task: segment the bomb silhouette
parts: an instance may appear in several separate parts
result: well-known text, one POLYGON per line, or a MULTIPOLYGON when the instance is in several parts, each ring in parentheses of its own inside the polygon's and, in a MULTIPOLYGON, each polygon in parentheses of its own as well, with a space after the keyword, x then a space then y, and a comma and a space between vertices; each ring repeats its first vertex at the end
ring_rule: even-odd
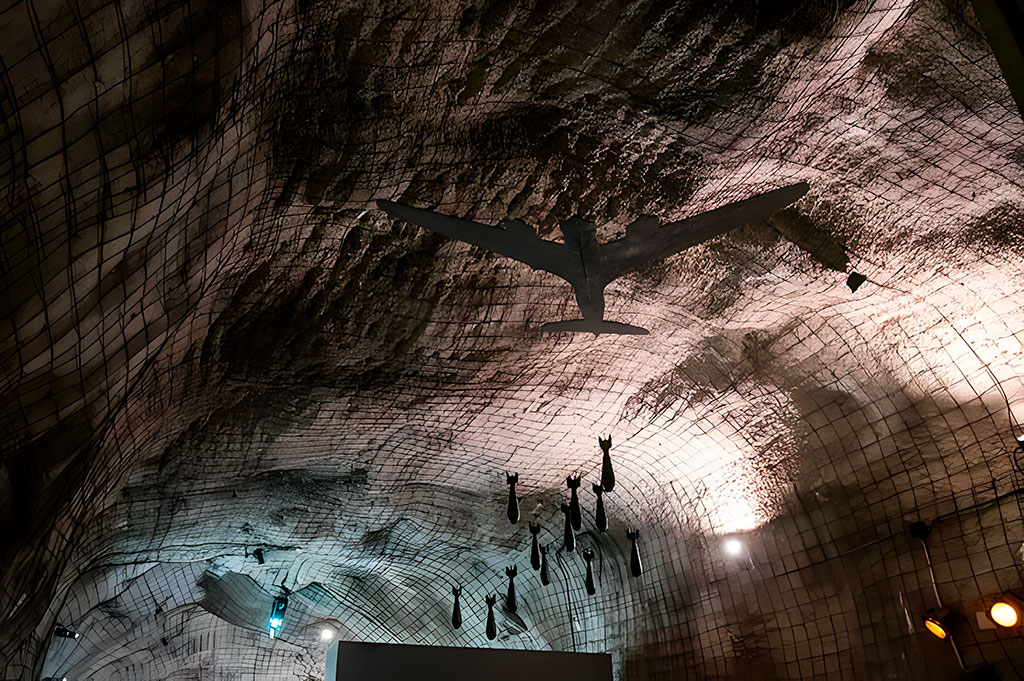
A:
POLYGON ((454 602, 452 616, 452 625, 455 630, 461 627, 462 621, 460 602, 460 598, 462 590, 461 585, 459 586, 452 587, 452 593, 454 597, 454 602))
POLYGON ((570 506, 564 503, 560 505, 562 511, 565 516, 564 531, 564 546, 567 552, 573 552, 575 547, 575 537, 571 521, 571 513, 570 506))
POLYGON ((519 478, 518 473, 511 475, 506 474, 506 479, 509 486, 509 491, 507 509, 507 516, 510 523, 515 524, 519 521, 520 517, 519 503, 516 491, 516 487, 519 478))
POLYGON ((531 555, 530 559, 532 569, 539 570, 541 566, 540 554, 538 544, 538 535, 541 528, 539 524, 529 523, 529 529, 532 535, 531 542, 531 555))
POLYGON ((590 549, 583 549, 582 554, 586 564, 586 575, 585 582, 586 590, 589 595, 595 595, 596 591, 593 574, 592 565, 592 561, 594 557, 594 552, 590 549))
POLYGON ((597 497, 595 515, 595 522, 597 529, 601 532, 607 531, 608 525, 603 502, 603 488, 597 484, 593 484, 592 489, 597 497))
POLYGON ((486 635, 489 640, 495 640, 497 633, 496 628, 495 617, 493 609, 497 601, 497 596, 493 595, 485 595, 485 601, 488 607, 488 612, 486 624, 486 635))
POLYGON ((505 569, 505 573, 509 580, 508 588, 506 598, 506 608, 510 613, 517 613, 517 604, 514 580, 517 574, 517 566, 513 565, 512 567, 505 569))
POLYGON ((570 476, 566 478, 566 484, 570 491, 571 495, 569 504, 571 525, 576 532, 581 529, 582 520, 577 490, 579 489, 581 482, 581 477, 578 476, 574 478, 570 476))
POLYGON ((546 585, 550 584, 549 573, 548 559, 547 555, 548 547, 544 546, 540 546, 541 559, 540 578, 542 585, 546 586, 546 585))
POLYGON ((605 492, 610 492, 613 490, 615 483, 615 478, 610 455, 610 449, 612 445, 612 439, 610 435, 607 439, 598 438, 600 447, 603 453, 601 480, 601 485, 605 492))
POLYGON ((634 577, 638 577, 642 574, 643 568, 638 546, 639 530, 634 530, 632 531, 627 531, 627 537, 632 541, 631 550, 630 567, 631 573, 634 577))

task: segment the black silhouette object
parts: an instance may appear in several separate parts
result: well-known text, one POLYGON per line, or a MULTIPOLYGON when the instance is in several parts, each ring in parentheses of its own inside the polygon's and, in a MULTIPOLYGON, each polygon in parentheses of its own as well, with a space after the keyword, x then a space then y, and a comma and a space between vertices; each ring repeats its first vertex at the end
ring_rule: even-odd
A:
POLYGON ((867 277, 854 271, 850 273, 846 282, 851 291, 852 292, 856 292, 859 287, 867 280, 867 277))
POLYGON ((540 554, 538 544, 538 535, 541 528, 539 524, 529 523, 529 529, 532 535, 531 548, 531 555, 530 559, 532 569, 536 570, 540 569, 541 565, 540 554))
POLYGON ((517 613, 517 604, 514 580, 517 575, 517 566, 514 565, 510 568, 505 568, 505 574, 509 577, 509 581, 506 599, 506 608, 510 613, 517 613))
POLYGON ((518 499, 516 495, 516 487, 518 480, 518 473, 511 475, 506 474, 507 483, 509 486, 509 492, 507 510, 507 517, 512 524, 516 524, 520 518, 520 513, 518 499))
POLYGON ((606 439, 598 438, 603 454, 601 480, 601 487, 606 491, 611 492, 614 488, 615 482, 615 478, 610 455, 610 449, 612 445, 612 440, 610 436, 606 439))
POLYGON ((601 485, 593 484, 592 488, 597 497, 595 516, 595 522, 597 529, 601 532, 607 531, 608 525, 603 502, 603 489, 601 485))
POLYGON ((642 574, 643 568, 638 546, 639 530, 635 530, 633 531, 628 531, 627 536, 632 542, 631 550, 630 567, 631 573, 634 577, 638 577, 642 574))
POLYGON ((571 522, 571 515, 570 506, 565 503, 561 504, 561 509, 565 516, 564 531, 564 543, 565 549, 569 552, 573 552, 575 547, 575 537, 571 522))
POLYGON ((493 595, 485 595, 485 601, 488 607, 488 612, 486 626, 486 635, 489 640, 495 640, 497 633, 496 628, 495 617, 493 608, 497 601, 497 596, 493 595))
POLYGON ((566 331, 614 334, 648 334, 645 328, 605 320, 605 287, 614 280, 746 224, 763 220, 801 198, 810 188, 804 181, 660 226, 658 219, 650 216, 639 217, 627 226, 625 237, 605 244, 597 244, 595 226, 575 216, 560 223, 564 244, 541 239, 533 228, 518 220, 504 220, 494 227, 384 200, 377 201, 378 207, 393 217, 411 222, 448 237, 490 250, 563 278, 573 287, 583 318, 544 324, 542 330, 548 332, 566 331))
POLYGON ((542 585, 546 586, 550 584, 548 560, 547 553, 548 547, 544 546, 540 546, 541 558, 541 562, 540 577, 542 585))
POLYGON ((462 590, 462 586, 452 587, 452 593, 454 597, 454 602, 452 616, 452 625, 455 630, 461 627, 462 621, 460 602, 460 598, 462 590))
POLYGON ((594 552, 590 549, 583 549, 582 554, 586 564, 586 572, 585 585, 588 595, 595 595, 596 591, 593 574, 592 565, 592 561, 594 557, 594 552))
POLYGON ((570 502, 570 518, 573 529, 577 531, 581 530, 582 520, 577 490, 579 489, 581 482, 581 477, 578 476, 574 478, 570 476, 566 478, 566 483, 571 493, 570 502))

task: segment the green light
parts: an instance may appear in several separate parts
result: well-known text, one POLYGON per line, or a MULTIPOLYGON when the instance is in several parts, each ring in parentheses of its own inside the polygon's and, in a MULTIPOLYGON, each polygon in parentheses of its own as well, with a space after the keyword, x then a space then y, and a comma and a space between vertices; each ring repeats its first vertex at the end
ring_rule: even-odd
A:
POLYGON ((283 626, 285 612, 287 608, 288 601, 286 596, 277 596, 274 601, 268 623, 268 632, 271 638, 275 638, 283 626))

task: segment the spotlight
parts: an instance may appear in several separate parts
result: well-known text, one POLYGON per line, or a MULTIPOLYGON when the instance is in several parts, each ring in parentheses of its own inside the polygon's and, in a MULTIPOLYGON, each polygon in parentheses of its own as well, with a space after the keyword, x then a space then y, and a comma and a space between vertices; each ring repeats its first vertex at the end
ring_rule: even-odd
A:
POLYGON ((1024 435, 1020 435, 1016 437, 1017 446, 1018 450, 1024 451, 1024 435))
POLYGON ((723 544, 723 548, 726 553, 733 556, 737 556, 741 554, 743 550, 743 545, 741 541, 735 538, 728 538, 723 544))
POLYGON ((322 641, 329 641, 333 639, 336 633, 331 629, 326 627, 320 631, 320 637, 322 641))
POLYGON ((288 600, 286 596, 277 596, 274 600, 270 616, 268 620, 268 630, 270 638, 275 638, 283 626, 285 612, 288 604, 288 600))
POLYGON ((60 625, 56 625, 54 631, 54 636, 70 639, 78 639, 80 636, 80 634, 74 631, 68 629, 60 625))
POLYGON ((1015 626, 1019 621, 1019 612, 1011 605, 1004 602, 996 602, 989 610, 989 616, 995 624, 1008 628, 1015 626))
POLYGON ((940 639, 947 639, 952 631, 952 627, 956 614, 948 608, 942 608, 938 610, 928 610, 923 617, 923 623, 928 632, 940 639))
POLYGON ((987 613, 990 620, 997 625, 1004 628, 1012 628, 1018 626, 1024 618, 1024 601, 1013 594, 1009 593, 1003 593, 989 606, 987 613))

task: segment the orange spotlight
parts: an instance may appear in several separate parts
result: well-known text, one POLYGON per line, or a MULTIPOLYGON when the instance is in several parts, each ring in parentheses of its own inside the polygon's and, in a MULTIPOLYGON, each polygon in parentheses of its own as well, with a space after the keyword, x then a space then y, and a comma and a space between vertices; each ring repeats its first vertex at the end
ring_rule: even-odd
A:
POLYGON ((997 597, 990 605, 987 612, 989 619, 997 625, 1004 628, 1012 628, 1018 626, 1024 618, 1024 602, 1012 593, 1004 593, 997 597))
POLYGON ((944 639, 948 638, 952 629, 952 624, 955 614, 947 608, 943 608, 937 611, 929 611, 924 615, 923 620, 924 626, 928 632, 940 639, 944 639))

